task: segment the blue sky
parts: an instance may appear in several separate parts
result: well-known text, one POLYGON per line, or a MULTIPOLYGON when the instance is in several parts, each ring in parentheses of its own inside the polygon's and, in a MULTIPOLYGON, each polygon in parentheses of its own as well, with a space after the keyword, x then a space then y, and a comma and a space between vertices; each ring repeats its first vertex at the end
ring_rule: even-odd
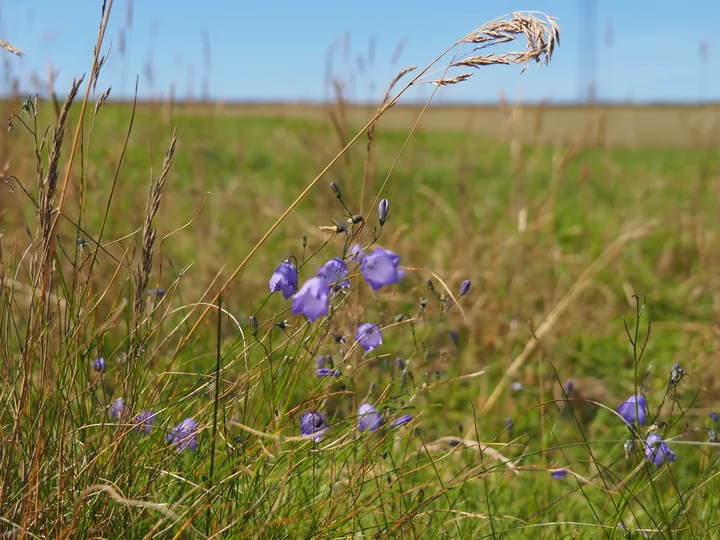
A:
MULTIPOLYGON (((539 10, 558 18, 562 42, 550 66, 532 66, 520 77, 518 66, 482 69, 467 83, 442 89, 438 100, 453 102, 496 102, 501 92, 510 100, 564 102, 579 99, 587 67, 581 67, 580 56, 587 32, 581 15, 582 0, 466 1, 429 2, 417 0, 347 2, 319 0, 308 2, 287 1, 163 0, 115 0, 105 46, 113 46, 97 90, 111 86, 114 99, 131 96, 136 75, 140 77, 139 90, 141 98, 166 97, 172 85, 176 99, 191 97, 239 101, 319 101, 329 96, 326 73, 327 59, 331 56, 334 76, 345 80, 347 98, 358 101, 377 101, 394 74, 406 65, 426 65, 445 48, 486 21, 515 10, 539 10)), ((596 0, 595 33, 597 97, 607 101, 677 101, 720 100, 720 36, 713 28, 720 19, 720 3, 716 0, 686 2, 634 0, 596 0), (705 39, 709 53, 704 64, 700 58, 699 49, 705 39)), ((0 8, 0 36, 26 52, 24 59, 1 55, 5 72, 19 79, 23 92, 42 92, 33 81, 46 81, 50 64, 55 69, 58 92, 67 88, 72 78, 89 70, 100 14, 100 0, 5 0, 0 8)), ((409 97, 416 100, 428 95, 432 87, 424 85, 409 97)), ((0 78, 0 92, 8 92, 7 76, 0 78)))

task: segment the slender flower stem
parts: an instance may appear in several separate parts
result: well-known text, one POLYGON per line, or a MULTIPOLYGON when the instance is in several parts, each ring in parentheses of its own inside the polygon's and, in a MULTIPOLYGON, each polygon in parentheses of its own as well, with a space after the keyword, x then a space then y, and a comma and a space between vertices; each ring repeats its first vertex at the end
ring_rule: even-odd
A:
MULTIPOLYGON (((214 472, 217 425, 218 412, 220 389, 221 345, 222 299, 222 294, 218 294, 218 313, 217 336, 216 361, 215 378, 215 391, 213 411, 213 423, 211 447, 210 465, 210 469, 208 477, 208 487, 211 488, 214 482, 214 472)), ((206 532, 210 536, 210 517, 211 506, 209 503, 207 511, 206 532)))

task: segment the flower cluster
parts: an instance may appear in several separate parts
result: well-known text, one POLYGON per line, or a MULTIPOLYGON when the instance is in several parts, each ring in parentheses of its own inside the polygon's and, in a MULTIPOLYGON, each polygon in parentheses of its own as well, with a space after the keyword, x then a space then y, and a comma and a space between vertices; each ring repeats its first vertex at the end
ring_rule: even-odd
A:
MULTIPOLYGON (((647 399, 643 394, 639 393, 628 398, 615 410, 634 437, 625 441, 624 450, 626 457, 631 457, 636 447, 635 441, 639 435, 639 427, 645 426, 648 420, 649 412, 647 399)), ((647 431, 646 437, 642 443, 645 450, 643 459, 654 464, 658 470, 663 464, 674 462, 677 455, 670 449, 666 441, 658 432, 661 425, 667 425, 663 422, 654 421, 647 431)), ((685 373, 678 363, 672 365, 668 388, 672 388, 680 382, 685 373)), ((711 411, 710 416, 713 421, 718 417, 711 411)), ((711 434, 709 438, 714 439, 714 431, 710 430, 711 434)))
MULTIPOLYGON (((370 245, 363 248, 356 240, 345 244, 342 257, 334 257, 324 262, 313 275, 301 282, 300 275, 307 266, 305 251, 308 237, 303 237, 303 254, 301 263, 295 256, 288 257, 274 269, 268 283, 270 294, 280 292, 284 300, 290 300, 292 314, 304 316, 311 324, 324 316, 329 317, 335 308, 345 299, 352 280, 358 273, 373 292, 398 283, 404 278, 406 271, 400 265, 400 254, 375 245, 379 236, 375 235, 370 245)), ((385 419, 380 411, 372 403, 364 402, 357 409, 357 429, 360 433, 375 432, 384 427, 392 429, 406 425, 413 420, 412 414, 401 414, 385 419)), ((116 421, 128 420, 137 434, 149 435, 153 431, 157 414, 150 409, 142 410, 133 416, 122 398, 118 398, 108 407, 109 416, 116 421)), ((188 416, 167 434, 166 441, 179 452, 198 449, 199 422, 188 416)), ((361 350, 368 354, 383 346, 383 332, 380 324, 373 322, 363 322, 355 328, 353 347, 361 350)), ((323 413, 312 409, 300 417, 300 433, 316 442, 321 440, 331 428, 323 413)), ((332 356, 318 356, 315 371, 316 376, 321 379, 343 377, 342 371, 333 364, 332 356)), ((331 184, 332 192, 350 214, 347 224, 364 224, 364 217, 350 213, 342 198, 342 193, 338 184, 331 184)), ((377 207, 380 230, 390 218, 390 203, 384 198, 377 207)), ((402 382, 413 376, 403 358, 397 358, 396 364, 402 372, 401 377, 402 382)), ((255 313, 248 318, 248 329, 257 340, 260 327, 255 313)), ((344 335, 329 331, 325 335, 337 344, 347 343, 344 335)), ((101 374, 105 369, 105 360, 101 357, 92 362, 94 369, 101 374)), ((347 232, 349 240, 353 240, 345 224, 335 222, 334 233, 347 232)), ((466 280, 461 284, 459 298, 470 291, 470 281, 466 280)), ((147 294, 161 299, 166 293, 161 289, 154 289, 147 294)), ((272 327, 285 329, 290 326, 287 321, 274 322, 272 327)), ((453 330, 450 335, 455 345, 459 343, 457 332, 453 330)), ((369 394, 373 392, 375 383, 371 383, 369 394)), ((340 350, 341 357, 345 358, 345 350, 340 350)))
MULTIPOLYGON (((306 412, 301 418, 300 425, 300 431, 301 435, 309 437, 316 442, 320 441, 330 428, 330 426, 322 413, 315 411, 306 412)), ((358 407, 357 418, 357 428, 359 432, 376 432, 386 423, 378 409, 373 405, 369 403, 363 403, 358 407)), ((412 421, 413 417, 411 414, 405 414, 396 418, 389 423, 389 427, 398 427, 407 424, 412 421)))
MULTIPOLYGON (((167 442, 175 446, 178 452, 186 449, 195 450, 197 446, 198 429, 197 422, 191 418, 187 418, 171 431, 167 437, 167 442)), ((144 410, 137 414, 132 420, 132 424, 134 424, 134 430, 139 433, 150 434, 157 414, 150 410, 144 410)), ((108 410, 109 416, 116 421, 120 421, 129 415, 129 411, 122 398, 119 398, 111 403, 108 410)))

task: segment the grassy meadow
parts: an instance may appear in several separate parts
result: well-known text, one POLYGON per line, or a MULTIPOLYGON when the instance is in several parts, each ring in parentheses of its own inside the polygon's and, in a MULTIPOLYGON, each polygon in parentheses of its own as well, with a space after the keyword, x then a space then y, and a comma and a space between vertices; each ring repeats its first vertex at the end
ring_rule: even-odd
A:
POLYGON ((266 106, 251 113, 232 106, 103 103, 89 101, 65 190, 65 180, 85 87, 69 110, 52 205, 44 201, 62 103, 9 101, 2 105, 14 128, 0 136, 5 179, 0 194, 0 417, 2 421, 0 531, 13 538, 73 537, 450 538, 686 538, 715 537, 719 520, 718 451, 711 414, 720 399, 718 206, 720 161, 712 124, 698 136, 694 125, 704 111, 690 108, 649 114, 630 109, 633 121, 609 111, 600 143, 596 110, 574 109, 572 127, 555 136, 568 111, 550 108, 466 108, 474 126, 443 122, 441 106, 409 136, 418 108, 392 110, 346 152, 341 150, 363 127, 368 111, 341 104, 308 107, 301 115, 266 106), (311 323, 267 285, 276 267, 288 258, 298 269, 300 287, 334 256, 347 260, 350 287, 330 296, 331 312, 311 323), (402 281, 373 291, 347 253, 356 240, 369 254, 377 245, 401 255, 402 281), (614 410, 639 391, 647 398, 647 422, 632 432, 614 410), (648 433, 660 433, 677 458, 658 467, 644 459, 648 433), (318 174, 340 153, 339 158, 224 287, 268 230, 318 174), (367 353, 355 342, 356 328, 365 321, 382 328, 383 344, 367 353), (322 412, 330 427, 317 442, 301 433, 301 416, 310 411, 322 412), (385 422, 377 431, 358 430, 358 405, 374 403, 385 422), (197 447, 182 449, 172 431, 187 417, 197 421, 197 447), (317 377, 319 356, 330 357, 340 376, 317 377), (673 130, 669 141, 641 122, 646 117, 673 130), (376 211, 378 199, 389 200, 390 217, 381 228, 376 211), (146 433, 135 416, 145 410, 155 415, 146 433), (346 223, 349 214, 365 216, 364 225, 346 223), (457 296, 464 279, 473 282, 467 295, 457 296), (631 124, 636 138, 617 140, 631 124), (172 157, 165 157, 176 129, 177 139, 172 157), (391 425, 407 413, 410 423, 391 425))

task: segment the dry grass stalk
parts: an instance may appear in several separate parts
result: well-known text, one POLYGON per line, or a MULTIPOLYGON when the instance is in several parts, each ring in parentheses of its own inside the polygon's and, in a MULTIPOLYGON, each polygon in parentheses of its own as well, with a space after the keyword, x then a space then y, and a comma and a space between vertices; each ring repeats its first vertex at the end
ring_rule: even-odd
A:
POLYGON ((452 84, 456 84, 464 81, 468 79, 472 76, 472 73, 463 73, 463 74, 450 78, 442 78, 437 80, 431 81, 431 84, 438 86, 447 86, 452 84))
POLYGON ((151 186, 143 229, 142 251, 137 273, 135 277, 136 288, 133 314, 135 333, 138 328, 143 306, 144 297, 152 267, 153 248, 157 232, 153 225, 153 221, 158 211, 164 187, 171 165, 177 139, 177 130, 175 128, 169 148, 165 156, 161 172, 157 179, 151 186))
POLYGON ((111 91, 111 87, 107 87, 109 88, 103 93, 98 101, 95 106, 94 113, 96 115, 104 103, 105 103, 109 96, 111 91))
MULTIPOLYGON (((52 216, 54 212, 53 206, 57 185, 59 160, 65 133, 65 128, 68 112, 77 94, 83 79, 82 77, 78 80, 74 80, 72 87, 59 114, 57 125, 54 130, 54 134, 49 156, 48 170, 44 178, 40 180, 39 195, 38 229, 37 236, 42 242, 42 251, 44 255, 51 241, 53 221, 52 216)), ((36 273, 35 280, 38 277, 36 273)))
POLYGON ((2 40, 0 40, 0 47, 1 47, 7 51, 17 56, 22 57, 24 56, 24 52, 21 50, 13 46, 13 45, 6 41, 2 40))

